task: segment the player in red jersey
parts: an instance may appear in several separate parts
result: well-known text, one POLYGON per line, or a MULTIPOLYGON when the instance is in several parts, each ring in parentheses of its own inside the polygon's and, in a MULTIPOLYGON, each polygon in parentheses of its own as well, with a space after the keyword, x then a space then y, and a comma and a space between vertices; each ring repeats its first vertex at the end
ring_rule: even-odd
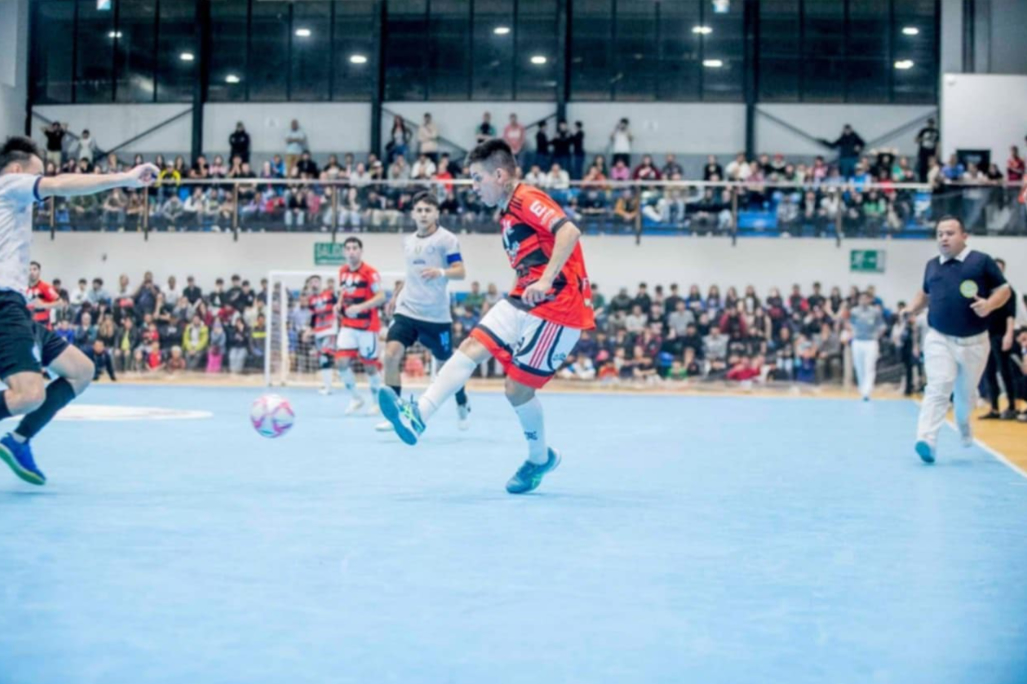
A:
MULTIPOLYGON (((372 398, 376 397, 382 383, 379 342, 378 338, 381 327, 378 309, 386 301, 377 270, 362 261, 362 241, 355 237, 345 239, 344 249, 347 262, 339 269, 339 297, 336 306, 340 324, 336 349, 336 360, 340 376, 352 400, 346 410, 347 416, 356 413, 364 406, 364 401, 356 392, 354 372, 351 367, 352 361, 359 357, 368 375, 372 398)), ((377 413, 377 404, 373 401, 368 414, 377 413)))
POLYGON ((337 331, 335 282, 329 278, 322 289, 320 276, 314 275, 308 281, 309 297, 308 306, 311 311, 311 326, 323 381, 323 386, 318 391, 323 395, 331 394, 334 360, 334 344, 337 331))
POLYGON ((50 310, 60 305, 58 292, 49 284, 41 280, 41 265, 35 261, 31 261, 29 272, 29 284, 26 294, 28 300, 27 306, 32 313, 33 320, 47 329, 52 329, 50 317, 50 310))
POLYGON ((414 445, 439 406, 466 383, 477 366, 492 355, 506 368, 506 397, 518 415, 528 446, 528 459, 507 483, 507 492, 518 494, 536 489, 546 473, 555 469, 561 460, 558 452, 546 444, 543 411, 535 392, 547 383, 576 344, 582 330, 594 328, 590 286, 579 241, 581 233, 556 203, 541 190, 516 182, 516 163, 509 147, 503 140, 490 140, 478 146, 469 156, 470 170, 475 190, 487 206, 500 208, 503 245, 517 278, 509 296, 492 307, 449 361, 416 404, 404 401, 386 386, 379 393, 380 407, 403 441, 414 445))

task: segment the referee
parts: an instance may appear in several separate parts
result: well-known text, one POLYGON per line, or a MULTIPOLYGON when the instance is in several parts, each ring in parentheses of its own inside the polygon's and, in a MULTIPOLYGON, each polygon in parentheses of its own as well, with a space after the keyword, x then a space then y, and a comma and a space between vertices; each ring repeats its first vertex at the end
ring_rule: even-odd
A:
POLYGON ((976 391, 991 351, 988 333, 988 316, 1003 307, 1011 294, 1011 290, 997 264, 990 256, 970 249, 966 242, 968 235, 959 218, 945 216, 937 224, 938 256, 927 263, 922 287, 905 313, 913 315, 928 307, 928 329, 923 347, 927 385, 921 406, 915 451, 925 463, 934 463, 937 437, 948 409, 950 396, 954 395, 955 415, 963 446, 970 446, 973 441, 970 424, 971 411, 976 401, 976 391))

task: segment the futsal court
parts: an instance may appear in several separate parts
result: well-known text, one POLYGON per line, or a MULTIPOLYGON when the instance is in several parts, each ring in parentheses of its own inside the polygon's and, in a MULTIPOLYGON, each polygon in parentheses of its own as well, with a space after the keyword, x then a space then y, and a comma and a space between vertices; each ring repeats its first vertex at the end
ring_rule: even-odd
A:
MULTIPOLYGON (((296 427, 281 440, 261 439, 245 419, 258 390, 98 385, 81 402, 92 406, 164 409, 157 419, 56 421, 34 444, 49 485, 32 489, 4 472, 0 484, 0 577, 0 683, 9 684, 404 682, 693 682, 1016 683, 1027 674, 1027 479, 980 446, 963 450, 950 427, 941 434, 938 464, 925 467, 911 451, 917 407, 913 402, 743 397, 544 393, 550 442, 563 451, 563 464, 532 496, 510 497, 502 486, 524 457, 516 421, 500 393, 472 393, 472 429, 460 434, 452 404, 444 407, 417 449, 372 430, 377 418, 343 418, 343 399, 298 389, 284 391, 297 413, 296 427)), ((109 416, 114 409, 79 408, 76 417, 109 416)))

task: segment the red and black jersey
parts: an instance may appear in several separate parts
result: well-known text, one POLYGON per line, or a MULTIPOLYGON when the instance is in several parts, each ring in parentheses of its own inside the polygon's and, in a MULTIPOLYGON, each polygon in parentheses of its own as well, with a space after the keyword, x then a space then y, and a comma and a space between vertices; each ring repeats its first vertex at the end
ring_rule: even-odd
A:
MULTIPOLYGON (((34 285, 30 285, 26 292, 26 296, 29 301, 36 299, 48 303, 56 302, 59 298, 59 294, 50 284, 40 280, 34 285)), ((32 316, 35 321, 49 328, 50 326, 50 309, 38 308, 30 306, 32 312, 32 316)))
MULTIPOLYGON (((555 243, 555 235, 568 220, 561 207, 543 191, 522 183, 516 187, 506 210, 500 218, 504 248, 517 277, 517 283, 509 298, 518 302, 526 287, 540 279, 549 263, 555 243)), ((531 309, 531 313, 549 322, 577 329, 591 329, 595 327, 591 291, 580 243, 578 243, 555 279, 551 290, 545 300, 531 309)))
MULTIPOLYGON (((339 271, 339 279, 340 296, 343 307, 361 304, 373 298, 381 289, 379 273, 366 263, 362 263, 355 269, 351 269, 348 264, 344 264, 339 271)), ((376 332, 380 331, 381 326, 377 307, 360 313, 355 317, 340 316, 340 324, 345 327, 376 332)))
POLYGON ((334 311, 334 307, 337 301, 335 294, 332 290, 326 289, 321 292, 310 296, 309 303, 309 307, 312 313, 312 328, 316 334, 322 334, 331 333, 335 331, 334 319, 335 315, 334 311))

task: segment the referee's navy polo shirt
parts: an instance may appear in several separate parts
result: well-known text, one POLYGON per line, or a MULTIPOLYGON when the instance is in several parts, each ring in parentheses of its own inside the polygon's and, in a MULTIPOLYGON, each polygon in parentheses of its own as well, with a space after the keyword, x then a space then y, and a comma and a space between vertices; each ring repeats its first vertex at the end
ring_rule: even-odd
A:
POLYGON ((929 296, 928 322, 930 327, 943 334, 958 337, 975 336, 988 330, 988 318, 980 318, 970 307, 974 300, 973 293, 986 300, 993 291, 1006 283, 1004 276, 996 263, 989 255, 966 248, 952 259, 941 256, 931 259, 926 266, 923 289, 929 296))

